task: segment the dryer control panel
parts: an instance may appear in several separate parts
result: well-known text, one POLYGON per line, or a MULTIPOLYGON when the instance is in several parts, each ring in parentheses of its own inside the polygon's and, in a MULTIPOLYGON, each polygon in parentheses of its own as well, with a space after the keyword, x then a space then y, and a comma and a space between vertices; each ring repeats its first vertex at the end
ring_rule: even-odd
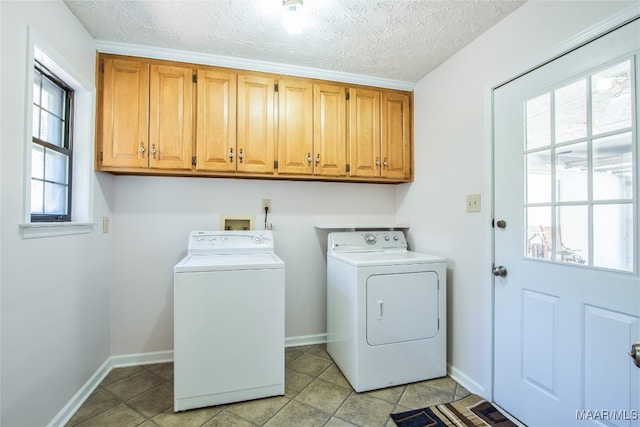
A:
POLYGON ((330 233, 328 239, 328 250, 335 252, 365 252, 391 250, 407 250, 407 242, 403 231, 356 231, 354 232, 340 232, 330 233))

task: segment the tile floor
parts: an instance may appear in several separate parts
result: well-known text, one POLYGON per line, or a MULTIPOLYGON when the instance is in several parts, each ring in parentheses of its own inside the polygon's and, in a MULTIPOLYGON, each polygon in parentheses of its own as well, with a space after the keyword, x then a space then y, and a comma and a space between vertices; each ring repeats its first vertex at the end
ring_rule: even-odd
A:
POLYGON ((285 395, 281 396, 174 413, 173 408, 173 363, 166 363, 113 369, 71 419, 66 426, 115 426, 119 427, 134 426, 149 427, 156 426, 205 427, 228 426, 247 427, 256 426, 291 427, 325 426, 329 427, 350 426, 395 426, 388 414, 456 400, 469 394, 464 388, 448 377, 357 394, 327 354, 325 344, 286 348, 285 395))

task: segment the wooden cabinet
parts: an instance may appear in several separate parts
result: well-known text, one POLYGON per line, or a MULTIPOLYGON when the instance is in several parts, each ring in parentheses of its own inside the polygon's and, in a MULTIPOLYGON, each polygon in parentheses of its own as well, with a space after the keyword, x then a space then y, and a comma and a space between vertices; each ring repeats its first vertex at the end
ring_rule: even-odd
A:
POLYGON ((192 169, 193 137, 193 70, 189 68, 151 64, 150 69, 149 112, 149 167, 165 169, 192 169))
POLYGON ((380 156, 382 160, 381 177, 385 178, 400 179, 409 179, 411 175, 411 125, 410 102, 409 95, 403 93, 387 92, 382 92, 381 99, 381 152, 380 156))
POLYGON ((350 176, 357 177, 379 177, 381 164, 380 155, 380 92, 375 90, 351 89, 349 99, 349 141, 350 153, 349 157, 350 169, 350 176))
POLYGON ((117 167, 144 168, 148 167, 147 149, 148 149, 149 64, 142 61, 109 58, 104 60, 101 65, 102 74, 99 76, 102 105, 98 108, 98 126, 100 162, 102 167, 117 167))
POLYGON ((372 178, 377 177, 402 180, 410 180, 411 168, 410 162, 411 156, 411 120, 409 95, 404 93, 369 90, 353 89, 350 93, 350 129, 349 136, 351 176, 372 178))
POLYGON ((313 134, 313 84, 306 80, 279 79, 278 84, 278 121, 277 136, 278 158, 278 174, 313 174, 313 147, 314 143, 313 134))
POLYGON ((275 156, 275 129, 274 102, 275 82, 273 78, 256 75, 241 75, 238 78, 237 125, 237 150, 236 171, 241 172, 267 174, 273 174, 275 170, 274 164, 275 156))
POLYGON ((114 58, 105 58, 101 66, 102 72, 101 106, 98 114, 100 119, 98 125, 100 157, 99 168, 149 168, 187 170, 191 169, 193 138, 192 101, 192 69, 183 67, 153 64, 142 61, 114 58))
POLYGON ((264 177, 289 179, 395 183, 412 181, 412 130, 411 93, 392 89, 382 89, 321 80, 109 54, 99 54, 97 71, 98 95, 96 130, 96 169, 115 173, 198 176, 264 177))
POLYGON ((236 171, 236 74, 226 72, 198 69, 197 74, 197 103, 196 170, 203 171, 232 172, 236 171))
POLYGON ((346 99, 346 87, 324 84, 314 84, 314 137, 313 141, 314 151, 314 174, 320 176, 334 176, 338 177, 346 175, 347 153, 347 145, 346 122, 347 118, 346 99))

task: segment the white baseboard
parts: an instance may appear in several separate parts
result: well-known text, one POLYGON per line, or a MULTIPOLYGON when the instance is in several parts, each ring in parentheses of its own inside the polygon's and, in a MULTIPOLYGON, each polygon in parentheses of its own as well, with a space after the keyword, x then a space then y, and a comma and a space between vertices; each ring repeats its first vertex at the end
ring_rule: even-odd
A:
POLYGON ((56 427, 66 425, 67 423, 112 369, 112 366, 108 358, 85 383, 80 389, 48 424, 47 427, 56 427))
POLYGON ((306 345, 323 344, 327 342, 327 333, 318 334, 302 336, 292 337, 285 338, 285 347, 294 347, 306 345))
POLYGON ((173 362, 174 358, 174 350, 163 351, 143 353, 125 355, 113 356, 109 358, 112 368, 116 368, 134 366, 161 363, 173 362))
POLYGON ((488 400, 488 394, 483 386, 478 383, 459 370, 452 366, 448 364, 448 375, 458 383, 470 392, 481 396, 488 400))

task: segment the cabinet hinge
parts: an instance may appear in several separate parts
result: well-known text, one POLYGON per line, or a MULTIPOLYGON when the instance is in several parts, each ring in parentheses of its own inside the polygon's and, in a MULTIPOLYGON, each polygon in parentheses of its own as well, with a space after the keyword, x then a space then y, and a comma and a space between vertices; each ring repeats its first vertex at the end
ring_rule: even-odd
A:
POLYGON ((346 91, 346 100, 350 100, 350 95, 349 91, 346 91))
POLYGON ((101 63, 101 72, 104 73, 105 69, 104 63, 105 62, 101 63))
POLYGON ((193 156, 191 160, 191 164, 194 166, 198 165, 197 164, 197 157, 195 156, 193 156))
POLYGON ((350 172, 350 164, 346 164, 346 172, 350 172))
POLYGON ((197 75, 195 72, 192 76, 192 81, 193 83, 197 83, 197 75))
POLYGON ((99 156, 99 161, 102 162, 103 160, 103 153, 104 152, 100 151, 99 156))
POLYGON ((274 92, 278 92, 279 90, 279 86, 277 82, 274 86, 274 92))
POLYGON ((277 170, 278 168, 278 161, 276 160, 274 160, 274 169, 277 170))

